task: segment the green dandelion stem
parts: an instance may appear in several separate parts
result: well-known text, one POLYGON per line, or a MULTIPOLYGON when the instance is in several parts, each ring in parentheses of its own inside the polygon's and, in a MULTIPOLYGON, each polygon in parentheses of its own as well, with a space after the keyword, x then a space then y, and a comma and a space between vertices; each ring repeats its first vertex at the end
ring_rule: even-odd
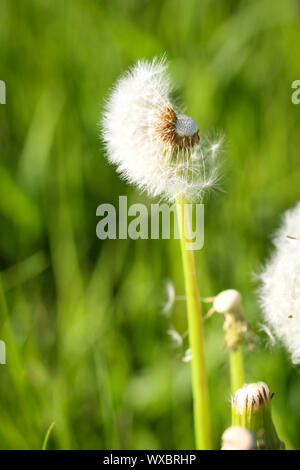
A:
POLYGON ((205 365, 202 318, 200 297, 198 283, 194 252, 186 247, 191 230, 190 221, 188 218, 189 213, 185 207, 186 201, 185 197, 181 196, 176 198, 178 220, 181 242, 181 246, 187 306, 188 324, 190 346, 192 351, 192 381, 195 435, 196 448, 200 450, 212 449, 211 434, 211 429, 209 399, 207 380, 205 365))
POLYGON ((240 388, 243 386, 244 382, 244 373, 243 356, 242 349, 241 345, 238 345, 237 348, 229 353, 230 370, 231 392, 234 393, 240 388))

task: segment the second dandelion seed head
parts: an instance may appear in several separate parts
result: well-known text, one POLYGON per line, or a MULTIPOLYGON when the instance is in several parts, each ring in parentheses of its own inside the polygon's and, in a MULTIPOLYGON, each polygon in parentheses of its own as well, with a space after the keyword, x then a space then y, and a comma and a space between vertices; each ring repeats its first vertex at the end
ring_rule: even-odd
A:
POLYGON ((300 201, 295 206, 284 213, 281 226, 275 234, 273 241, 275 250, 260 275, 260 301, 264 316, 266 322, 271 331, 285 346, 291 355, 292 362, 295 364, 300 364, 300 242, 299 238, 300 234, 300 201))

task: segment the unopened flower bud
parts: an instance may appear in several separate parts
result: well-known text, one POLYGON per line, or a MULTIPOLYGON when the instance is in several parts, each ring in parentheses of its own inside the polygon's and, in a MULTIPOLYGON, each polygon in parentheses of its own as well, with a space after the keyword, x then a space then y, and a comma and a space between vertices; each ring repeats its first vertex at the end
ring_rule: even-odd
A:
POLYGON ((232 407, 233 425, 242 426, 250 430, 256 437, 258 449, 279 449, 283 448, 283 444, 278 437, 272 420, 271 409, 271 402, 273 395, 270 391, 268 386, 263 382, 257 382, 259 383, 246 384, 235 393, 232 398, 232 407))
POLYGON ((239 426, 232 426, 227 429, 224 432, 221 439, 222 441, 222 445, 221 450, 252 450, 256 449, 256 440, 254 435, 247 429, 243 427, 239 426))
POLYGON ((233 289, 228 289, 219 293, 215 298, 213 304, 214 310, 220 313, 223 313, 234 312, 238 310, 241 310, 241 303, 242 299, 241 295, 237 290, 233 289))
POLYGON ((245 412, 250 411, 256 411, 271 402, 272 396, 270 393, 269 387, 263 382, 256 383, 250 384, 245 385, 237 391, 234 395, 232 399, 232 403, 235 408, 237 413, 241 415, 245 412))
POLYGON ((206 319, 215 312, 222 314, 224 318, 224 322, 225 342, 230 352, 236 351, 241 341, 245 339, 248 344, 250 349, 254 348, 250 327, 243 314, 242 303, 242 296, 236 289, 228 289, 221 292, 216 296, 212 298, 208 298, 207 301, 212 301, 213 303, 212 307, 207 314, 206 319))

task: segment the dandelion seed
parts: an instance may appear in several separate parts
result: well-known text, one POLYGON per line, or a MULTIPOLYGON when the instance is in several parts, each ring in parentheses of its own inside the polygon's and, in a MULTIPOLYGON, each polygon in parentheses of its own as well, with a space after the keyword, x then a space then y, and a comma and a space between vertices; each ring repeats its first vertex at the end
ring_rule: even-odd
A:
POLYGON ((169 329, 167 332, 168 335, 170 336, 177 346, 182 346, 183 340, 182 336, 174 329, 169 329))
POLYGON ((188 348, 185 352, 184 357, 183 355, 182 361, 186 363, 191 361, 192 359, 192 352, 191 348, 188 348))
POLYGON ((167 298, 162 311, 164 314, 168 315, 173 307, 175 299, 175 289, 174 285, 171 281, 167 281, 165 287, 166 292, 166 296, 167 298))
POLYGON ((208 146, 204 138, 200 137, 196 120, 182 113, 171 101, 170 96, 172 89, 167 73, 165 60, 153 59, 152 62, 140 61, 127 73, 119 79, 107 102, 102 124, 102 133, 106 146, 108 158, 111 162, 117 165, 117 170, 125 180, 138 186, 142 190, 146 190, 150 196, 159 196, 172 202, 178 195, 185 195, 190 202, 203 196, 204 191, 215 186, 219 180, 218 167, 216 160, 221 142, 212 143, 208 146))
POLYGON ((258 326, 259 326, 259 330, 264 332, 267 336, 270 342, 270 344, 273 348, 275 346, 276 340, 273 334, 268 326, 262 323, 259 323, 258 326))
POLYGON ((260 297, 260 301, 266 323, 272 332, 285 346, 291 355, 292 362, 296 364, 300 363, 300 243, 299 239, 300 235, 300 201, 295 207, 287 211, 284 215, 282 225, 276 233, 273 241, 275 248, 275 252, 260 275, 261 285, 259 293, 260 297))

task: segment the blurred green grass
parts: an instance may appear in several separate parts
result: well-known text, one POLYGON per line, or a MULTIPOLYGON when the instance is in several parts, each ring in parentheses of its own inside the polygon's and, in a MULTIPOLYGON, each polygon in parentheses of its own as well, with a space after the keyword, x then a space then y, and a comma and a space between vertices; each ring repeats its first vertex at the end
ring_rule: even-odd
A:
MULTIPOLYGON (((184 302, 176 302, 170 319, 161 314, 166 279, 173 281, 178 295, 184 294, 180 254, 176 241, 101 241, 96 238, 96 207, 103 202, 117 203, 119 195, 128 195, 131 202, 152 202, 120 180, 114 169, 104 158, 97 125, 105 97, 117 76, 140 57, 149 58, 167 52, 171 74, 191 115, 196 119, 201 130, 221 129, 226 136, 223 192, 214 195, 206 204, 205 247, 197 256, 202 296, 209 296, 232 286, 243 293, 246 316, 256 330, 261 319, 255 291, 257 286, 253 276, 270 253, 270 236, 279 223, 280 213, 299 199, 299 108, 291 103, 291 83, 299 77, 300 49, 299 2, 291 0, 201 0, 90 0, 84 1, 32 0, 24 2, 2 0, 0 20, 0 77, 7 85, 7 105, 0 105, 0 271, 0 337, 7 345, 7 365, 0 368, 0 449, 40 449, 50 423, 56 421, 47 447, 55 449, 188 449, 193 447, 193 435, 189 365, 182 362, 182 352, 173 348, 166 331, 173 325, 182 333, 186 328, 184 302)), ((275 393, 274 412, 281 439, 285 440, 290 448, 300 448, 300 384, 298 368, 292 367, 284 349, 268 349, 266 336, 257 332, 257 350, 245 353, 247 381, 265 380, 275 393)), ((228 363, 222 337, 222 319, 216 316, 204 325, 213 417, 214 443, 218 448, 221 433, 230 422, 228 363)))

